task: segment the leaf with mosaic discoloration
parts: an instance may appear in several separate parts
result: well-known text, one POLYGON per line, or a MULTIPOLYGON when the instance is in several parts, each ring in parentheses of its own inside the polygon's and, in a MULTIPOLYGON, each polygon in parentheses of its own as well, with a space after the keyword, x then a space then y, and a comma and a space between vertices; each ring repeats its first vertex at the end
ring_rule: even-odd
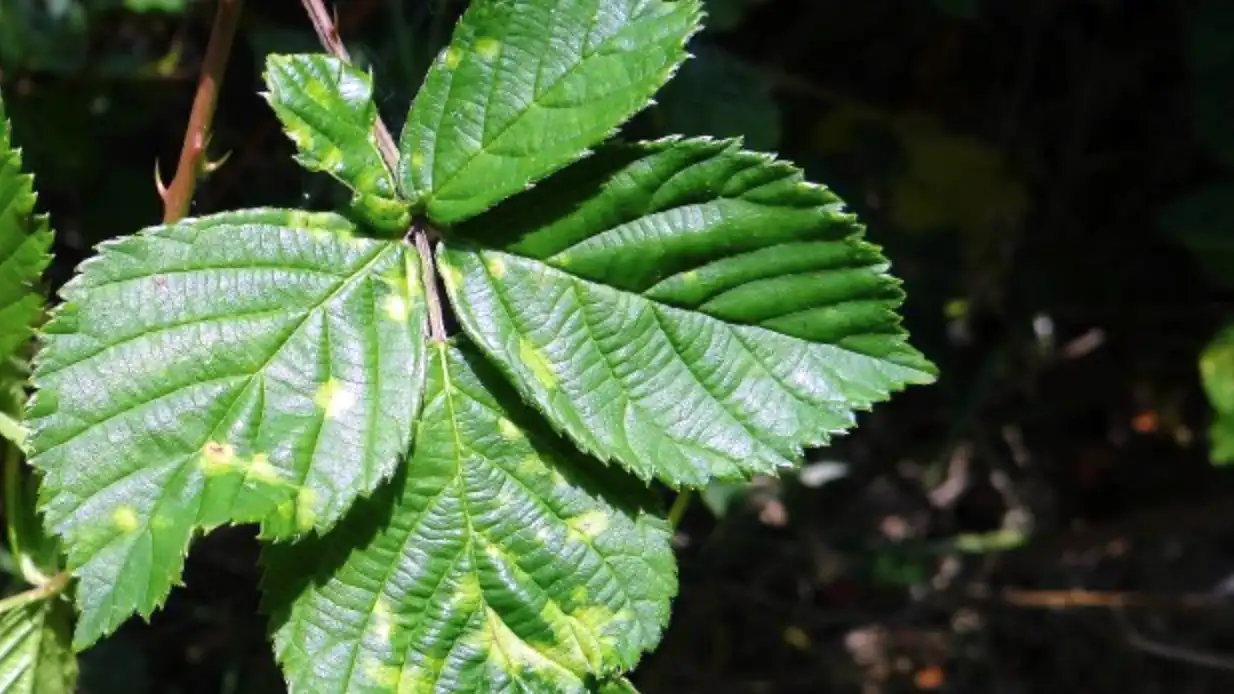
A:
POLYGON ((463 328, 512 380, 522 394, 586 451, 621 463, 641 477, 680 486, 773 473, 798 461, 804 447, 826 444, 834 434, 853 427, 855 410, 866 409, 908 384, 932 382, 936 369, 909 344, 896 311, 904 295, 878 248, 862 240, 863 228, 830 190, 805 182, 800 171, 767 155, 741 151, 736 143, 702 139, 610 147, 533 190, 453 230, 438 255, 446 285, 463 328))
POLYGON ((370 75, 333 57, 317 54, 269 55, 264 76, 268 88, 267 99, 282 123, 288 136, 298 147, 297 160, 308 169, 327 173, 350 188, 354 194, 352 206, 367 222, 383 232, 401 235, 408 228, 410 220, 409 206, 399 198, 393 176, 381 158, 374 131, 377 115, 370 75))
POLYGON ((189 541, 195 531, 228 523, 260 522, 264 537, 284 538, 331 527, 356 498, 367 495, 390 476, 407 449, 422 393, 424 308, 417 255, 405 242, 355 238, 352 224, 338 215, 285 210, 252 210, 187 220, 104 244, 61 292, 65 300, 47 326, 34 377, 38 392, 27 407, 32 463, 45 474, 40 494, 49 527, 65 540, 69 567, 78 579, 77 604, 81 612, 74 643, 86 647, 135 612, 149 616, 178 580, 189 541))
POLYGON ((450 45, 438 56, 414 102, 401 137, 400 185, 403 192, 434 223, 448 225, 469 218, 588 153, 589 149, 610 136, 620 124, 644 108, 687 56, 684 44, 698 28, 701 11, 699 0, 474 0, 456 28, 450 45))
POLYGON ((275 646, 292 693, 343 694, 410 692, 457 692, 582 694, 593 691, 592 677, 617 676, 633 667, 643 651, 658 643, 677 584, 668 526, 634 478, 578 454, 527 407, 473 347, 450 345, 432 349, 424 410, 405 474, 389 489, 362 503, 328 536, 266 549, 265 604, 275 616, 275 646))

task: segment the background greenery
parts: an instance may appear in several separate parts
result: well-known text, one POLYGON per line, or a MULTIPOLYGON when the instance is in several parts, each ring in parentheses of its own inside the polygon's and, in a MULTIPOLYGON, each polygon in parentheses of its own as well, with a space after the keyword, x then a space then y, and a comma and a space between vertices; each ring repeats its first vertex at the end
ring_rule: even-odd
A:
MULTIPOLYGON (((694 40, 694 59, 627 133, 743 135, 751 148, 778 150, 847 198, 905 279, 907 326, 944 375, 937 386, 910 390, 865 418, 860 428, 788 480, 709 489, 688 511, 678 536, 683 586, 665 644, 634 677, 644 692, 1086 692, 1228 692, 1234 684, 1234 612, 1224 600, 1234 586, 1234 471, 1219 466, 1234 461, 1234 334, 1221 328, 1234 320, 1234 3, 1224 0, 712 0, 708 30, 694 40)), ((171 176, 214 8, 191 0, 0 0, 0 80, 16 136, 59 234, 51 278, 61 283, 98 241, 156 223, 162 210, 152 182, 155 161, 171 176)), ((148 626, 136 621, 82 658, 82 691, 94 694, 252 694, 282 691, 257 611, 256 546, 248 529, 209 535, 189 557, 186 584, 148 626)), ((317 49, 298 1, 249 2, 220 103, 211 154, 231 158, 200 187, 195 212, 306 201, 323 209, 342 199, 339 187, 298 167, 272 113, 257 93, 265 53, 317 49)), ((376 73, 380 108, 395 132, 428 63, 447 37, 462 0, 339 0, 338 21, 357 59, 376 73)))

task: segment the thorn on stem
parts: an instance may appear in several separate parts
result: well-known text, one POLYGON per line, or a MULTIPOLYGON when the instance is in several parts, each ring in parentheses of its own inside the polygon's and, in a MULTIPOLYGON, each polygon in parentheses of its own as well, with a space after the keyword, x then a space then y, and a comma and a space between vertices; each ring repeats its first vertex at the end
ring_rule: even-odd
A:
POLYGON ((154 166, 154 181, 156 190, 161 199, 166 203, 168 196, 168 189, 162 178, 159 160, 156 158, 154 166))

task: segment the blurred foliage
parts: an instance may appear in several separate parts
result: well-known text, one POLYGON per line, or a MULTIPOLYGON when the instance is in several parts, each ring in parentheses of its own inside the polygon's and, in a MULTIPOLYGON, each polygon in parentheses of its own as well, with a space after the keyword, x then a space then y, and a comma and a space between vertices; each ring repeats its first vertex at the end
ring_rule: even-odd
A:
POLYGON ((1214 419, 1209 429, 1212 460, 1218 464, 1234 464, 1234 325, 1223 330, 1205 349, 1200 358, 1200 371, 1205 390, 1215 411, 1214 419))

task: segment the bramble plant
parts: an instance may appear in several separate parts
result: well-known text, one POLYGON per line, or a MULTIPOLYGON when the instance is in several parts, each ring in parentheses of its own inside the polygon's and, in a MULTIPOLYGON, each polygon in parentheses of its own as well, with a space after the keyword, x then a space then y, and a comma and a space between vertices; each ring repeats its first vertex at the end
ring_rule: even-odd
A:
MULTIPOLYGON (((670 526, 653 488, 661 483, 677 490, 782 471, 854 423, 854 415, 907 385, 932 382, 935 368, 909 345, 896 312, 904 296, 886 261, 836 196, 772 155, 743 151, 739 141, 669 138, 652 142, 605 142, 672 77, 701 21, 700 0, 475 0, 431 68, 395 144, 377 115, 370 75, 352 66, 319 4, 306 3, 330 55, 274 55, 266 63, 267 98, 307 168, 336 178, 354 193, 348 210, 253 209, 180 219, 103 244, 61 291, 63 301, 43 327, 23 426, 46 526, 64 547, 78 612, 72 646, 87 648, 135 614, 148 617, 177 585, 193 536, 224 524, 256 523, 265 542, 263 587, 276 653, 291 692, 632 692, 624 676, 661 637, 677 587, 670 526), (456 318, 461 334, 446 337, 447 311, 456 318)), ((10 352, 26 341, 42 300, 29 289, 45 264, 50 232, 32 213, 33 195, 5 141, 0 193, 21 201, 0 220, 8 260, 0 292, 21 330, 0 340, 10 352)))

